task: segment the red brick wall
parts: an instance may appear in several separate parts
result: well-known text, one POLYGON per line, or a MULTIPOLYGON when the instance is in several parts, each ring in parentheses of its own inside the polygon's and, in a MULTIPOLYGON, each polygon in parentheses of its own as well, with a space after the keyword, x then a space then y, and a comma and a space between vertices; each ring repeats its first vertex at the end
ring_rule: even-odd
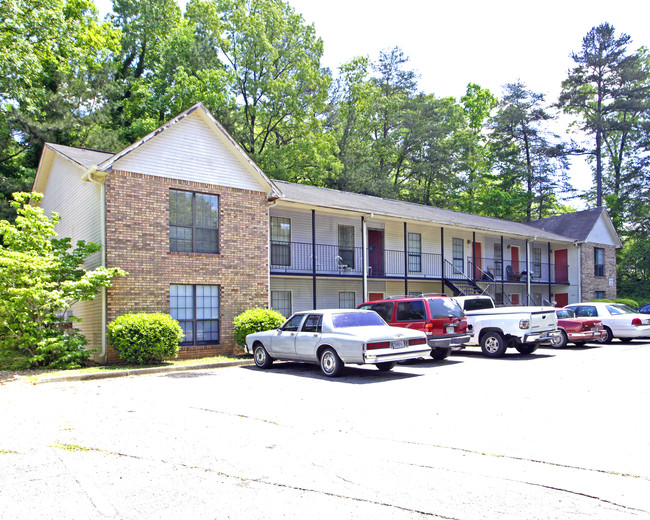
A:
MULTIPOLYGON (((234 317, 245 310, 257 306, 266 306, 268 302, 268 208, 265 193, 118 171, 113 171, 106 179, 106 251, 108 267, 120 267, 129 273, 126 277, 116 278, 107 295, 107 319, 109 323, 120 315, 135 312, 169 312, 169 284, 200 284, 220 286, 220 344, 203 347, 182 347, 178 358, 193 358, 211 355, 241 353, 241 349, 234 340, 232 322, 234 317), (169 189, 174 189, 218 195, 220 207, 219 254, 178 253, 169 251, 169 189)), ((108 363, 119 360, 120 356, 108 345, 108 363)))

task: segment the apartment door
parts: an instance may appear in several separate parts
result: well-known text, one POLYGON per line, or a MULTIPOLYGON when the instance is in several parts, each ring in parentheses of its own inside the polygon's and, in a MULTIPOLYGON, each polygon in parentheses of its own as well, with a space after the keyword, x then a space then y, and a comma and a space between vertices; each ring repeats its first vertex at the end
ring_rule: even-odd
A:
POLYGON ((565 306, 568 305, 568 293, 557 293, 554 295, 554 299, 556 303, 556 307, 560 308, 565 306))
POLYGON ((373 276, 384 276, 384 235, 383 230, 375 229, 368 229, 368 254, 369 270, 368 275, 373 276))
POLYGON ((554 258, 555 264, 554 268, 555 272, 555 283, 568 283, 568 256, 567 249, 554 250, 554 258))
POLYGON ((519 264, 519 247, 515 246, 511 246, 510 251, 511 251, 510 255, 511 259, 511 265, 513 269, 515 275, 518 275, 520 273, 519 264))

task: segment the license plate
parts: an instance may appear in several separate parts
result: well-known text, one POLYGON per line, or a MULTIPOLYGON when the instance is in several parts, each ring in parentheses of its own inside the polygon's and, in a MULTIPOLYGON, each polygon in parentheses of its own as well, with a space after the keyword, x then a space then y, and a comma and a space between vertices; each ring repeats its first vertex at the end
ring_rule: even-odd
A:
POLYGON ((398 348, 405 348, 405 346, 406 346, 404 341, 394 341, 393 344, 393 348, 397 349, 398 348))
POLYGON ((446 329, 446 333, 449 334, 454 333, 455 331, 455 327, 451 326, 447 326, 446 329))

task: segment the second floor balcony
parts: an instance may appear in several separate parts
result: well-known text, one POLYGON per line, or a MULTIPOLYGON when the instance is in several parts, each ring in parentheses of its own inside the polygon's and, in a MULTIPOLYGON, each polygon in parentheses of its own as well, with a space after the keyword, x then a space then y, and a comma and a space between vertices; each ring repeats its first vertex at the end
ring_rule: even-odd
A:
MULTIPOLYGON (((400 278, 440 280, 444 278, 451 279, 470 279, 480 281, 515 283, 526 283, 528 275, 525 261, 513 262, 509 263, 491 258, 454 258, 437 253, 407 252, 400 250, 379 249, 370 247, 367 252, 366 263, 366 273, 369 278, 400 278)), ((359 247, 349 247, 325 244, 315 244, 300 242, 270 242, 270 274, 314 275, 324 276, 362 277, 364 266, 363 248, 359 247)), ((542 262, 528 262, 531 283, 546 283, 569 284, 569 266, 542 262)))

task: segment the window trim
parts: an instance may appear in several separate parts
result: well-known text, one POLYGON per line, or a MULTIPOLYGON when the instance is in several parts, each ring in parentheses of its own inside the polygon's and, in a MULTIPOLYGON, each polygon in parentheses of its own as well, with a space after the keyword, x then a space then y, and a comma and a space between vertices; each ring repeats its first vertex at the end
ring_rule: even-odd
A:
POLYGON ((169 225, 169 251, 173 253, 206 254, 214 255, 215 254, 220 254, 221 250, 220 244, 221 228, 221 196, 218 194, 170 188, 168 199, 169 225), (171 193, 174 192, 192 195, 192 226, 181 226, 172 224, 171 205, 171 193), (197 227, 196 200, 197 196, 215 197, 217 200, 217 213, 216 228, 197 227), (184 251, 172 249, 172 241, 171 232, 172 228, 192 229, 192 251, 184 251), (197 251, 197 230, 214 230, 216 233, 216 251, 197 251))
POLYGON ((169 291, 170 298, 169 307, 169 313, 172 314, 171 299, 171 290, 172 286, 177 286, 192 287, 192 319, 176 320, 188 322, 191 321, 192 325, 192 333, 193 339, 191 342, 182 340, 178 345, 183 348, 190 348, 215 345, 221 345, 221 301, 222 303, 221 286, 218 284, 180 284, 169 284, 169 291), (217 287, 217 318, 203 319, 197 318, 197 287, 217 287), (217 340, 197 341, 197 324, 200 322, 208 322, 211 321, 217 321, 217 340))
POLYGON ((605 277, 605 248, 594 247, 594 276, 599 277, 605 277), (597 263, 599 259, 598 258, 598 254, 600 251, 602 254, 602 263, 597 263))

